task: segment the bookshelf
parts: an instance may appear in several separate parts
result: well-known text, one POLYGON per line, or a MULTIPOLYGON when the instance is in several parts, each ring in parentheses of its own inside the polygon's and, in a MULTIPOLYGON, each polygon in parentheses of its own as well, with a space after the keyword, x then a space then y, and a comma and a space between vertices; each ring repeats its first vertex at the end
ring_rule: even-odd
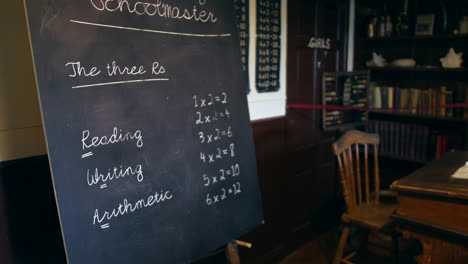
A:
POLYGON ((392 116, 398 118, 404 118, 408 120, 413 120, 411 119, 420 120, 432 121, 443 122, 453 122, 463 124, 468 124, 468 119, 462 118, 439 117, 435 116, 416 114, 402 112, 391 110, 381 110, 375 109, 377 110, 372 110, 368 111, 371 118, 376 118, 376 119, 380 117, 385 118, 385 116, 392 116))
MULTIPOLYGON (((327 106, 350 107, 368 107, 368 97, 369 71, 363 71, 359 72, 337 72, 323 73, 322 82, 322 105, 327 106)), ((325 131, 338 130, 346 130, 362 126, 367 119, 366 111, 356 110, 345 110, 331 109, 329 110, 322 110, 322 127, 325 131)))
POLYGON ((441 1, 431 0, 409 0, 409 22, 410 30, 405 34, 397 34, 396 30, 383 37, 376 36, 368 38, 369 23, 372 19, 390 16, 394 26, 403 6, 403 1, 384 0, 380 1, 364 0, 356 0, 356 35, 354 60, 355 70, 367 70, 370 74, 368 107, 375 107, 373 87, 391 87, 391 90, 377 92, 378 96, 385 97, 379 104, 383 107, 421 108, 417 110, 395 110, 373 109, 367 112, 368 122, 367 130, 380 134, 382 140, 381 155, 391 160, 424 163, 437 158, 445 151, 456 149, 468 150, 468 109, 458 108, 453 109, 433 110, 441 105, 447 104, 468 103, 468 34, 452 34, 458 28, 458 22, 468 8, 468 1, 460 1, 450 0, 444 1, 447 10, 446 27, 442 26, 441 1), (414 35, 417 14, 435 14, 434 29, 431 35, 414 35), (441 67, 440 58, 445 56, 450 48, 454 48, 456 52, 464 52, 464 61, 462 68, 450 69, 441 67), (366 67, 366 62, 371 59, 373 52, 381 55, 389 62, 387 67, 366 67), (392 66, 392 60, 410 57, 416 61, 417 66, 409 68, 392 66), (397 141, 412 145, 412 149, 397 148, 397 141), (407 95, 401 96, 403 89, 407 95), (417 132, 409 132, 413 127, 417 132))
POLYGON ((392 71, 403 72, 408 72, 435 73, 433 72, 442 73, 459 73, 464 74, 468 73, 468 68, 457 68, 449 69, 437 67, 426 68, 422 67, 405 68, 403 67, 393 67, 389 66, 391 67, 368 67, 368 69, 374 72, 388 72, 392 71))
POLYGON ((390 41, 395 42, 406 41, 404 42, 413 41, 427 41, 448 40, 467 40, 468 38, 468 34, 447 34, 443 35, 421 35, 399 36, 377 37, 372 38, 364 37, 358 38, 358 41, 361 42, 376 41, 374 42, 385 41, 390 41))

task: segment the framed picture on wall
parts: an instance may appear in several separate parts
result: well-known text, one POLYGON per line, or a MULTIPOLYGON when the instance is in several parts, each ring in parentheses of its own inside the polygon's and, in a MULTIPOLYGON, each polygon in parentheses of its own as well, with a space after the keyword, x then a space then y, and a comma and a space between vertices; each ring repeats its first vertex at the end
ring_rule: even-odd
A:
POLYGON ((418 15, 417 17, 415 31, 415 35, 432 35, 433 33, 434 24, 435 16, 434 14, 425 14, 421 15, 418 15))

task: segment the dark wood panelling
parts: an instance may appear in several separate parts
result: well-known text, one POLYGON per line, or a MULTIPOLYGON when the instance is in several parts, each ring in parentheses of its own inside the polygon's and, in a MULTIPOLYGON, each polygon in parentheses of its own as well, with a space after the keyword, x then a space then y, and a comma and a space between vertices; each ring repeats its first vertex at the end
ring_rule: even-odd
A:
MULTIPOLYGON (((11 235, 9 229, 8 231, 6 204, 4 191, 2 187, 3 185, 3 178, 0 176, 0 263, 12 263, 12 256, 11 247, 9 242, 11 235)), ((1 166, 0 168, 0 174, 1 176, 1 166)))
POLYGON ((48 163, 46 156, 37 157, 0 163, 0 193, 4 194, 0 208, 3 207, 5 212, 1 217, 3 221, 2 227, 8 229, 8 240, 6 244, 0 244, 3 250, 8 250, 7 262, 2 263, 28 264, 32 263, 45 264, 61 264, 66 263, 64 253, 52 184, 48 163))

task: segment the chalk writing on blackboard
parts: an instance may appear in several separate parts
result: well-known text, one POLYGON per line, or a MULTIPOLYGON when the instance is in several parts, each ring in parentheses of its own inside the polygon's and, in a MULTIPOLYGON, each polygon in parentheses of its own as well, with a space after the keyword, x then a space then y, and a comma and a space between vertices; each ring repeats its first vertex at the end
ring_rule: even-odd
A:
POLYGON ((116 180, 120 178, 124 178, 134 176, 138 182, 142 182, 144 178, 143 171, 143 167, 140 163, 134 167, 130 166, 124 166, 122 165, 115 167, 102 170, 98 168, 92 169, 87 169, 87 184, 90 186, 96 185, 100 185, 102 189, 107 188, 106 182, 110 182, 116 180))
MULTIPOLYGON (((237 151, 236 144, 231 141, 235 132, 230 125, 212 127, 200 127, 197 137, 202 149, 199 155, 200 162, 205 166, 218 166, 218 162, 227 161, 233 164, 227 167, 220 166, 217 174, 211 174, 200 172, 201 178, 201 184, 206 188, 210 187, 206 192, 205 202, 207 206, 213 206, 230 198, 232 199, 241 193, 241 183, 239 177, 241 173, 239 164, 237 161, 237 151), (215 190, 210 186, 216 186, 215 190)), ((197 117, 196 122, 197 125, 215 123, 221 119, 227 120, 232 118, 228 108, 223 108, 225 104, 229 105, 229 100, 226 91, 219 94, 208 94, 204 96, 195 95, 192 97, 194 109, 207 109, 209 114, 202 114, 202 111, 195 111, 197 117)))
MULTIPOLYGON (((134 66, 136 65, 129 66, 119 65, 116 61, 112 61, 112 63, 107 63, 102 69, 97 66, 86 66, 79 61, 74 62, 67 62, 65 65, 69 72, 68 76, 72 78, 81 77, 95 77, 101 75, 102 71, 110 77, 117 76, 136 76, 143 75, 147 73, 146 67, 142 65, 134 66)), ((147 79, 127 80, 95 83, 89 84, 77 85, 70 87, 74 89, 99 86, 104 86, 120 84, 133 83, 149 82, 162 81, 169 81, 169 78, 145 78, 147 79)), ((150 74, 153 75, 158 75, 166 73, 166 69, 163 65, 156 61, 153 61, 150 66, 151 71, 150 74)))
POLYGON ((80 24, 99 27, 125 30, 134 31, 144 32, 155 33, 173 35, 187 36, 200 37, 229 37, 232 35, 227 33, 221 34, 204 34, 188 33, 178 32, 166 31, 133 27, 119 26, 107 24, 95 23, 83 21, 75 20, 70 20, 70 22, 80 24))
POLYGON ((110 135, 107 135, 90 137, 90 130, 84 130, 82 133, 82 137, 81 141, 83 150, 86 150, 94 147, 98 147, 111 144, 134 141, 134 144, 139 148, 143 147, 143 138, 141 130, 129 131, 124 131, 115 127, 110 135))
MULTIPOLYGON (((138 210, 141 210, 172 199, 174 194, 170 191, 160 191, 138 200, 134 202, 129 202, 126 198, 111 210, 104 210, 103 212, 96 208, 92 221, 93 225, 98 224, 106 220, 108 221, 114 218, 132 213, 138 210)), ((101 228, 108 228, 110 224, 101 225, 101 228)))
POLYGON ((193 8, 185 8, 171 5, 160 0, 156 0, 156 3, 142 2, 129 2, 126 0, 114 1, 116 0, 89 0, 95 9, 100 11, 129 13, 141 16, 156 16, 164 18, 177 19, 181 19, 197 21, 205 23, 207 22, 214 23, 218 20, 213 12, 201 9, 198 7, 206 4, 206 0, 199 0, 198 2, 199 6, 193 5, 193 8))
POLYGON ((248 58, 249 56, 249 44, 250 40, 249 27, 249 0, 234 0, 236 15, 237 26, 239 33, 241 53, 241 59, 244 73, 247 81, 246 85, 248 93, 250 91, 249 78, 248 74, 249 70, 248 66, 249 62, 248 58))

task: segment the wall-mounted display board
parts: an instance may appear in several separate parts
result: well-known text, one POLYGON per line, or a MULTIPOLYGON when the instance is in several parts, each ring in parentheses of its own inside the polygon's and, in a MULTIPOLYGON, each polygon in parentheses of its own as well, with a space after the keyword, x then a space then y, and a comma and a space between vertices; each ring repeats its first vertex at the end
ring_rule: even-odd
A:
POLYGON ((322 111, 322 127, 326 130, 332 130, 357 126, 366 121, 367 113, 365 110, 341 109, 339 107, 345 107, 368 108, 368 97, 369 75, 368 71, 362 72, 323 73, 322 100, 322 106, 337 106, 337 109, 326 109, 322 111))
POLYGON ((240 44, 241 52, 241 56, 243 71, 246 76, 247 81, 246 86, 247 92, 251 91, 250 90, 249 82, 248 78, 249 68, 248 66, 249 62, 249 43, 250 39, 249 32, 249 0, 234 0, 235 5, 237 26, 239 31, 240 44))
POLYGON ((257 27, 256 46, 256 86, 258 92, 269 92, 278 91, 280 87, 280 76, 281 38, 281 0, 257 0, 257 27))
POLYGON ((233 0, 116 1, 102 0, 71 1, 65 0, 25 0, 45 132, 67 258, 69 264, 187 263, 203 256, 261 224, 263 218, 256 172, 256 162, 245 92, 245 76, 242 71, 233 0))

